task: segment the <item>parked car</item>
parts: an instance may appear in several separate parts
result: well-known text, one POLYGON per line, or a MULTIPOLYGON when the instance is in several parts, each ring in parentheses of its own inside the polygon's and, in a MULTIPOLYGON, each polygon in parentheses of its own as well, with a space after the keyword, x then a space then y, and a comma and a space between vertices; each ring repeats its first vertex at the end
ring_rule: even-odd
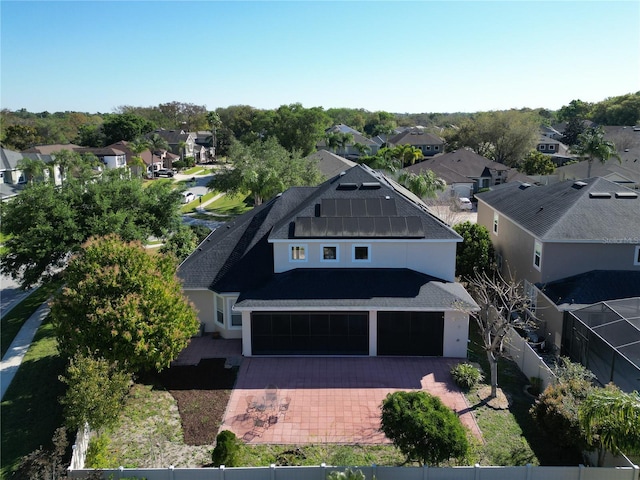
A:
POLYGON ((170 170, 166 169, 160 169, 155 171, 154 172, 154 177, 161 177, 170 178, 174 176, 174 172, 170 170))
POLYGON ((195 200, 196 197, 194 193, 189 191, 184 191, 183 193, 182 191, 183 198, 182 202, 186 204, 191 202, 195 200))
POLYGON ((470 199, 466 197, 460 197, 457 202, 459 210, 473 210, 473 205, 470 199))

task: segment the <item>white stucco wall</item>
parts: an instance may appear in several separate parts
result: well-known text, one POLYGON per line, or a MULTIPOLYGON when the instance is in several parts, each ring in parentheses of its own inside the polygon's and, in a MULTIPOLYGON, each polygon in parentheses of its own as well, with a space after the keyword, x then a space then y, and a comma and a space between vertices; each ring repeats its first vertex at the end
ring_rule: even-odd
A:
POLYGON ((452 241, 444 242, 412 241, 408 240, 386 241, 378 241, 369 239, 360 241, 324 241, 309 240, 278 242, 274 242, 274 269, 277 274, 297 268, 407 268, 449 281, 455 281, 455 261, 456 243, 452 241), (353 261, 352 245, 370 245, 370 261, 353 261), (338 259, 334 261, 322 261, 322 246, 336 245, 338 249, 338 259), (290 260, 290 250, 293 245, 305 246, 306 257, 304 261, 290 260))
POLYGON ((466 313, 458 311, 447 311, 445 314, 443 338, 443 357, 463 358, 467 358, 467 353, 469 333, 469 317, 466 313))

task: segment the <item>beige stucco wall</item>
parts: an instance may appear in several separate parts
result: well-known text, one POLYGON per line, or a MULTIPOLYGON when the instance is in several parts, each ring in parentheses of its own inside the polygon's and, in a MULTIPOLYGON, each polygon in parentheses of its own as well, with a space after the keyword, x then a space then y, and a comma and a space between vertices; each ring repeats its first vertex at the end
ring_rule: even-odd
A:
POLYGON ((463 312, 457 311, 446 311, 444 318, 443 347, 443 357, 463 358, 467 358, 467 353, 469 333, 469 315, 463 312))
POLYGON ((215 329, 214 310, 214 293, 209 290, 191 290, 185 289, 184 294, 194 305, 198 313, 198 319, 200 323, 205 325, 205 332, 213 332, 215 329))

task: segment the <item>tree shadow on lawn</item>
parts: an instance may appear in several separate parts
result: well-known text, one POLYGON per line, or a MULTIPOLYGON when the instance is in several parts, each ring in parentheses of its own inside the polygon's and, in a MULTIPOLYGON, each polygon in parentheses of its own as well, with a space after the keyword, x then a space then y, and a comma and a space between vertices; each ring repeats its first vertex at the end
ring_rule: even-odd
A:
POLYGON ((214 443, 226 409, 237 375, 237 368, 225 369, 225 359, 204 359, 196 366, 178 366, 167 369, 160 373, 140 375, 139 382, 153 385, 157 389, 167 390, 176 400, 182 424, 185 444, 190 445, 209 445, 214 443))

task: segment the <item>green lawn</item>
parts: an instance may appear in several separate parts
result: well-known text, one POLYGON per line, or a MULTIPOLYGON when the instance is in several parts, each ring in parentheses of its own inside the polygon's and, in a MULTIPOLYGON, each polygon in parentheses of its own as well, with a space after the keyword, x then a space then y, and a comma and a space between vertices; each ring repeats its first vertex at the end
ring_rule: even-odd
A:
POLYGON ((18 304, 6 315, 0 321, 0 350, 1 356, 4 356, 13 340, 26 320, 36 311, 38 307, 48 299, 59 287, 62 284, 58 281, 48 283, 39 288, 18 304))
POLYGON ((202 172, 207 170, 202 167, 198 166, 196 166, 187 170, 180 172, 181 174, 188 175, 192 175, 201 174, 202 172))
POLYGON ((212 198, 220 192, 211 191, 201 197, 197 197, 196 200, 182 206, 180 211, 183 213, 190 213, 196 211, 196 209, 200 204, 205 202, 212 198))
POLYGON ((253 209, 253 198, 251 194, 240 194, 238 195, 226 195, 206 206, 205 209, 210 212, 222 217, 234 217, 253 209))
POLYGON ((55 429, 63 424, 62 410, 57 400, 64 392, 64 385, 58 381, 58 376, 64 372, 65 363, 58 354, 57 345, 52 326, 46 319, 38 332, 1 404, 2 420, 0 427, 1 437, 1 478, 9 478, 10 472, 16 468, 21 458, 41 446, 48 448, 55 429))

